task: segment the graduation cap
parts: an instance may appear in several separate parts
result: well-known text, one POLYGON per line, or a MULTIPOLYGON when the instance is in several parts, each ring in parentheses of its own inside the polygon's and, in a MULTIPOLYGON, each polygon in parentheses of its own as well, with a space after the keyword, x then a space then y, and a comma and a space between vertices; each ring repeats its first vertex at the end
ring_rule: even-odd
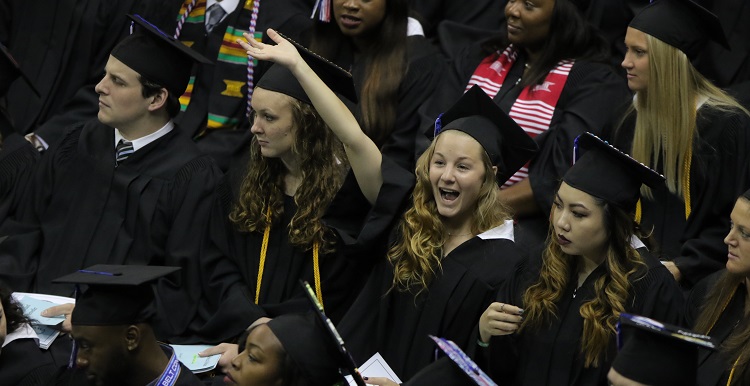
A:
POLYGON ((164 87, 172 94, 179 97, 184 91, 188 83, 191 73, 194 61, 207 64, 212 63, 208 59, 185 45, 174 37, 165 33, 142 17, 137 15, 127 15, 139 28, 132 34, 124 39, 112 50, 111 55, 138 73, 143 77, 164 87))
POLYGON ((21 69, 18 63, 8 50, 7 47, 0 43, 0 97, 5 96, 12 83, 19 77, 23 79, 37 96, 41 97, 40 93, 25 73, 21 69))
POLYGON ((497 179, 499 186, 503 184, 518 170, 529 161, 538 149, 537 145, 515 121, 499 108, 479 86, 475 85, 465 93, 455 104, 446 111, 438 116, 433 127, 428 128, 425 134, 432 139, 442 132, 448 130, 459 130, 469 135, 479 142, 489 156, 492 164, 498 167, 497 179))
POLYGON ((154 293, 151 283, 155 280, 179 270, 179 267, 127 265, 110 265, 98 264, 53 280, 54 283, 88 284, 88 289, 81 295, 79 290, 71 321, 73 325, 100 326, 126 325, 147 322, 153 314, 153 307, 149 307, 154 298, 154 293))
POLYGON ((692 60, 700 53, 708 40, 713 40, 728 49, 730 48, 719 20, 717 16, 701 6, 690 0, 656 0, 641 10, 632 20, 629 26, 654 37, 678 49, 684 53, 692 60))
POLYGON ((587 132, 576 138, 574 147, 574 164, 563 177, 563 181, 570 186, 596 197, 612 203, 628 211, 632 211, 640 197, 640 190, 642 183, 654 188, 664 183, 665 178, 658 173, 594 135, 587 132))
POLYGON ((715 351, 717 345, 713 338, 673 325, 656 321, 646 317, 622 313, 618 323, 618 346, 621 346, 612 366, 618 373, 627 378, 640 383, 655 386, 684 386, 696 384, 696 370, 698 366, 698 349, 702 348, 715 351))
MULTIPOLYGON (((353 79, 350 73, 338 66, 294 41, 279 33, 281 37, 292 43, 297 49, 303 59, 328 87, 336 93, 355 103, 358 101, 357 93, 355 89, 353 79)), ((301 101, 311 104, 311 101, 294 75, 285 67, 275 62, 257 83, 256 87, 285 94, 301 101)))
POLYGON ((282 343, 289 354, 295 361, 312 380, 317 380, 312 384, 330 385, 343 378, 341 370, 351 375, 356 385, 361 386, 366 386, 358 367, 345 345, 343 340, 331 320, 327 317, 321 304, 312 288, 306 281, 299 280, 312 307, 312 312, 304 315, 296 315, 297 324, 291 323, 282 328, 272 326, 271 322, 276 322, 278 318, 272 320, 269 325, 282 343), (284 340, 275 331, 280 330, 284 340), (287 343, 293 346, 290 352, 287 343))

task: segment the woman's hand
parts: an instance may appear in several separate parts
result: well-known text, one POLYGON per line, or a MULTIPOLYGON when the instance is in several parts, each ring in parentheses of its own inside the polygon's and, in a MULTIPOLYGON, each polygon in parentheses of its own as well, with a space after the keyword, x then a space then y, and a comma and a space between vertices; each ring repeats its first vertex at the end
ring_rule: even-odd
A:
POLYGON ((296 47, 291 43, 282 37, 274 30, 269 28, 266 35, 277 44, 275 45, 266 44, 255 40, 252 35, 244 33, 245 40, 238 39, 237 41, 247 52, 247 54, 256 59, 263 60, 272 61, 293 70, 297 64, 303 61, 296 47))
POLYGON ((366 383, 366 384, 370 385, 385 386, 398 386, 400 385, 391 380, 387 378, 383 377, 368 377, 370 378, 365 377, 364 379, 366 383))
POLYGON ((76 304, 68 303, 65 304, 54 306, 46 309, 41 312, 41 316, 50 317, 65 316, 65 320, 63 322, 61 327, 63 332, 70 333, 72 328, 71 321, 71 316, 76 304))
POLYGON ((491 336, 508 335, 517 331, 523 319, 523 309, 509 304, 494 302, 487 308, 480 318, 479 324, 480 340, 485 343, 489 342, 491 336))
POLYGON ((238 345, 229 343, 222 343, 218 345, 207 349, 197 354, 201 357, 206 357, 214 355, 221 354, 218 365, 223 373, 226 373, 231 366, 231 362, 238 354, 238 345))

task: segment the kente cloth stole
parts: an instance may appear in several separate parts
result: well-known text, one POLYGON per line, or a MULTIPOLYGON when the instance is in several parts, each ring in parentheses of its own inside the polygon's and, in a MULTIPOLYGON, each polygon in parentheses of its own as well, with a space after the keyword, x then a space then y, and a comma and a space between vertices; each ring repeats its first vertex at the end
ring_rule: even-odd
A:
MULTIPOLYGON (((548 74, 541 85, 531 85, 524 88, 512 106, 508 115, 533 138, 548 130, 557 104, 574 63, 574 60, 561 60, 548 74)), ((482 60, 471 77, 465 91, 469 90, 475 84, 480 86, 489 97, 494 98, 500 90, 507 75, 518 57, 518 52, 511 43, 503 52, 498 51, 482 60)), ((502 187, 508 187, 528 177, 528 163, 521 168, 502 187)))
MULTIPOLYGON (((233 12, 226 16, 227 25, 218 55, 209 59, 215 62, 207 115, 207 129, 234 128, 249 112, 249 102, 254 84, 253 71, 257 64, 256 60, 249 61, 246 52, 235 40, 243 38, 242 34, 250 31, 258 42, 262 39, 262 31, 255 31, 260 0, 241 0, 242 8, 239 12, 233 12)), ((205 26, 206 0, 185 0, 181 6, 175 36, 188 46, 192 46, 197 39, 203 39, 206 33, 205 26)), ((185 111, 190 102, 195 83, 195 68, 184 94, 180 97, 181 111, 185 111)), ((221 27, 217 27, 212 33, 217 33, 221 27)), ((197 137, 206 134, 204 129, 197 137)))

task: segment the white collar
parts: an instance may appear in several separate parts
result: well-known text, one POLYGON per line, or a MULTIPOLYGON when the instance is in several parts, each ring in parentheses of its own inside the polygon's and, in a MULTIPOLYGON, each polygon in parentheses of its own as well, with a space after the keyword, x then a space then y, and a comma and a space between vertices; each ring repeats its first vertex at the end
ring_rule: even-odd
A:
POLYGON ((503 224, 482 233, 477 236, 484 240, 491 239, 506 239, 514 242, 514 235, 513 220, 505 220, 503 224))
POLYGON ((21 339, 28 339, 26 338, 34 339, 38 345, 39 341, 39 337, 34 330, 28 323, 24 323, 23 325, 7 335, 5 340, 2 345, 2 348, 13 341, 21 339))
MULTIPOLYGON (((239 0, 221 0, 223 1, 217 3, 223 8, 227 15, 232 13, 237 7, 239 3, 239 0)), ((215 0, 207 0, 206 5, 206 10, 207 10, 214 4, 218 2, 215 0)))
POLYGON ((414 35, 424 36, 424 31, 422 26, 420 22, 412 17, 408 17, 407 22, 407 36, 416 36, 414 35))
POLYGON ((631 235, 630 240, 630 245, 635 249, 643 248, 647 246, 642 242, 642 240, 641 239, 634 235, 631 235))
MULTIPOLYGON (((167 134, 173 130, 174 124, 172 120, 169 120, 164 126, 157 131, 137 139, 132 140, 133 150, 134 152, 167 134)), ((114 146, 116 147, 120 140, 124 138, 118 129, 115 129, 115 135, 114 146)))

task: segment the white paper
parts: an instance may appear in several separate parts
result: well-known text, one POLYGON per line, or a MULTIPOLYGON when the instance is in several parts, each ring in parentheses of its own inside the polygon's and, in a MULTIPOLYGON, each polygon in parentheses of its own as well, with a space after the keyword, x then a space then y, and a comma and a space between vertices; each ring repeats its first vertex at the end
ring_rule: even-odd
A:
MULTIPOLYGON (((399 377, 395 373, 384 359, 379 353, 376 353, 363 364, 359 368, 360 372, 363 377, 383 377, 388 378, 398 384, 402 383, 399 377)), ((357 386, 352 376, 346 376, 346 379, 350 386, 357 386)))
POLYGON ((70 303, 75 303, 75 299, 71 298, 53 295, 19 292, 15 292, 11 295, 24 309, 25 315, 34 321, 31 326, 38 337, 38 344, 40 348, 46 350, 61 333, 57 330, 48 326, 52 325, 59 325, 65 318, 47 318, 40 315, 43 310, 52 306, 70 303))
POLYGON ((202 357, 198 356, 198 353, 214 346, 208 345, 178 345, 172 344, 171 346, 179 361, 195 374, 212 370, 216 367, 221 356, 220 354, 213 355, 208 357, 202 357))

